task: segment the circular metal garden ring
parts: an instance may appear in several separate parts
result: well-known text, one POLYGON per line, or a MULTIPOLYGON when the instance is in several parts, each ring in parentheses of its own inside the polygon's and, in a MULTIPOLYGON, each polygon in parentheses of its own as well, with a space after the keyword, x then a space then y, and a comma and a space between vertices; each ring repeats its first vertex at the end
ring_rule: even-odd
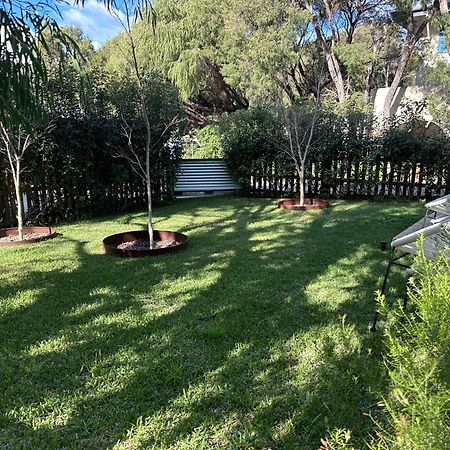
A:
POLYGON ((329 203, 327 200, 316 198, 305 198, 303 207, 299 205, 299 198, 292 198, 283 200, 278 203, 278 208, 291 210, 296 211, 303 211, 318 210, 323 209, 329 207, 329 203))
POLYGON ((160 230, 154 230, 154 237, 155 241, 162 240, 171 240, 176 242, 176 244, 171 246, 151 249, 121 249, 117 247, 122 243, 148 239, 148 230, 139 230, 137 231, 129 231, 108 236, 103 241, 103 248, 105 253, 114 254, 123 257, 133 257, 154 256, 177 252, 186 248, 188 244, 188 237, 184 234, 172 231, 160 230))
MULTIPOLYGON (((57 234, 56 230, 51 227, 32 226, 28 227, 23 227, 23 233, 25 236, 34 234, 41 235, 33 238, 20 240, 6 241, 0 241, 0 247, 14 247, 18 246, 31 244, 54 238, 57 234)), ((18 228, 4 228, 0 230, 0 239, 8 236, 18 236, 18 228)))

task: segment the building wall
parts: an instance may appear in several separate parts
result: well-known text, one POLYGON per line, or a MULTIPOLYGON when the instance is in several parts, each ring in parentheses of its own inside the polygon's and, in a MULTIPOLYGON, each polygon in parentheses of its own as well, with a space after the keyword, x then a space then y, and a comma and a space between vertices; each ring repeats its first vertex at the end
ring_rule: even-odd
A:
MULTIPOLYGON (((406 87, 402 87, 398 88, 391 107, 391 116, 401 115, 404 110, 404 104, 407 102, 419 102, 424 100, 426 96, 426 90, 420 86, 410 86, 406 87)), ((381 88, 376 91, 374 102, 374 117, 377 122, 383 122, 383 112, 384 104, 389 88, 381 88)), ((430 122, 434 119, 425 108, 422 114, 423 118, 426 122, 430 122)))
MULTIPOLYGON (((402 103, 423 101, 426 97, 427 91, 427 82, 425 73, 425 69, 436 65, 436 59, 443 59, 450 64, 450 56, 445 44, 445 37, 440 36, 439 30, 431 24, 427 23, 422 40, 423 62, 417 70, 415 80, 415 86, 400 87, 397 91, 391 106, 391 116, 401 115, 403 111, 402 103)), ((376 91, 374 102, 374 114, 375 120, 381 122, 383 119, 383 114, 384 102, 388 92, 389 88, 381 88, 376 91)), ((425 12, 419 11, 414 14, 416 26, 419 27, 425 16, 425 12)), ((425 108, 421 116, 425 122, 432 122, 433 118, 425 108)))

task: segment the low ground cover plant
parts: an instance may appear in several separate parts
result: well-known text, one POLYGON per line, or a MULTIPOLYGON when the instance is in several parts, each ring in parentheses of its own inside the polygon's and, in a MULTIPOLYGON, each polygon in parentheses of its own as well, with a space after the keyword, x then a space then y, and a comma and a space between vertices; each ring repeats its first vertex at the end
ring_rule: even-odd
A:
POLYGON ((389 394, 383 402, 387 417, 386 423, 380 424, 381 434, 380 446, 387 449, 446 449, 450 447, 450 334, 448 328, 450 321, 450 263, 448 258, 444 255, 436 260, 428 260, 419 252, 415 265, 416 273, 410 282, 408 292, 409 306, 406 312, 399 306, 389 325, 387 337, 388 351, 386 358, 390 381, 389 394))

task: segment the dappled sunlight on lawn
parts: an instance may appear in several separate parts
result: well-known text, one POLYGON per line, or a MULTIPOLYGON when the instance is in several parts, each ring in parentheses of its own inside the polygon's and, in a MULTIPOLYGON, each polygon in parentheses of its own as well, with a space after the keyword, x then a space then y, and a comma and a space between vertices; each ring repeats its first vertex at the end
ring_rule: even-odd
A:
POLYGON ((145 214, 108 217, 60 227, 65 236, 31 248, 0 253, 3 276, 0 290, 2 349, 0 366, 1 412, 5 418, 0 436, 0 444, 7 442, 15 446, 36 446, 43 441, 58 449, 77 441, 81 447, 204 448, 230 447, 255 448, 316 448, 329 429, 344 427, 351 429, 355 442, 362 443, 374 426, 368 415, 377 404, 375 393, 383 389, 383 366, 378 358, 380 337, 366 331, 374 306, 373 295, 383 272, 385 255, 378 250, 378 242, 396 233, 397 228, 415 221, 420 208, 414 204, 339 203, 331 208, 310 214, 297 214, 276 209, 273 201, 224 197, 182 200, 156 211, 158 227, 187 232, 191 240, 187 251, 161 257, 125 260, 101 254, 101 239, 107 235, 145 224, 145 214), (377 220, 391 212, 399 219, 392 222, 377 220))

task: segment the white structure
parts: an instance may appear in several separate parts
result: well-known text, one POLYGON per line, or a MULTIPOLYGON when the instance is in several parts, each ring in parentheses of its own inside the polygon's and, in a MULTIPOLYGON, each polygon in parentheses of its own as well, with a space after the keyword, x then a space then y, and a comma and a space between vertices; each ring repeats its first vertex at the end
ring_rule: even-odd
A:
POLYGON ((208 195, 214 195, 232 193, 238 191, 241 187, 232 177, 223 159, 184 159, 181 162, 176 178, 176 182, 174 191, 177 196, 187 195, 191 196, 208 195))
POLYGON ((436 257, 441 253, 448 254, 450 242, 450 195, 448 195, 430 202, 425 205, 427 211, 424 218, 394 237, 391 243, 391 248, 399 256, 408 255, 415 255, 418 250, 416 243, 420 236, 424 236, 423 250, 426 257, 431 259, 436 257))
MULTIPOLYGON (((425 257, 431 259, 435 258, 442 254, 450 258, 450 195, 445 196, 425 204, 426 212, 424 218, 420 220, 393 238, 390 246, 391 252, 381 290, 381 295, 384 295, 390 270, 395 265, 406 268, 409 274, 412 270, 412 266, 398 262, 404 257, 416 255, 419 250, 417 242, 420 237, 423 237, 423 245, 422 249, 425 257)), ((378 316, 375 312, 371 331, 375 331, 378 316)), ((407 297, 405 297, 403 306, 406 307, 406 301, 407 297)))
MULTIPOLYGON (((391 106, 391 116, 401 115, 402 111, 402 103, 420 102, 425 100, 427 91, 425 72, 425 67, 433 67, 439 59, 450 63, 450 57, 446 43, 446 38, 435 26, 428 22, 425 28, 421 42, 424 54, 423 63, 418 69, 416 73, 415 86, 399 87, 397 91, 391 106)), ((380 123, 383 119, 383 112, 384 104, 389 88, 381 88, 377 90, 374 101, 374 116, 380 123)), ((426 16, 427 12, 424 10, 420 1, 416 1, 413 11, 413 15, 416 27, 420 26, 426 16)), ((431 123, 433 119, 429 112, 425 110, 422 113, 422 117, 427 124, 431 123)))

